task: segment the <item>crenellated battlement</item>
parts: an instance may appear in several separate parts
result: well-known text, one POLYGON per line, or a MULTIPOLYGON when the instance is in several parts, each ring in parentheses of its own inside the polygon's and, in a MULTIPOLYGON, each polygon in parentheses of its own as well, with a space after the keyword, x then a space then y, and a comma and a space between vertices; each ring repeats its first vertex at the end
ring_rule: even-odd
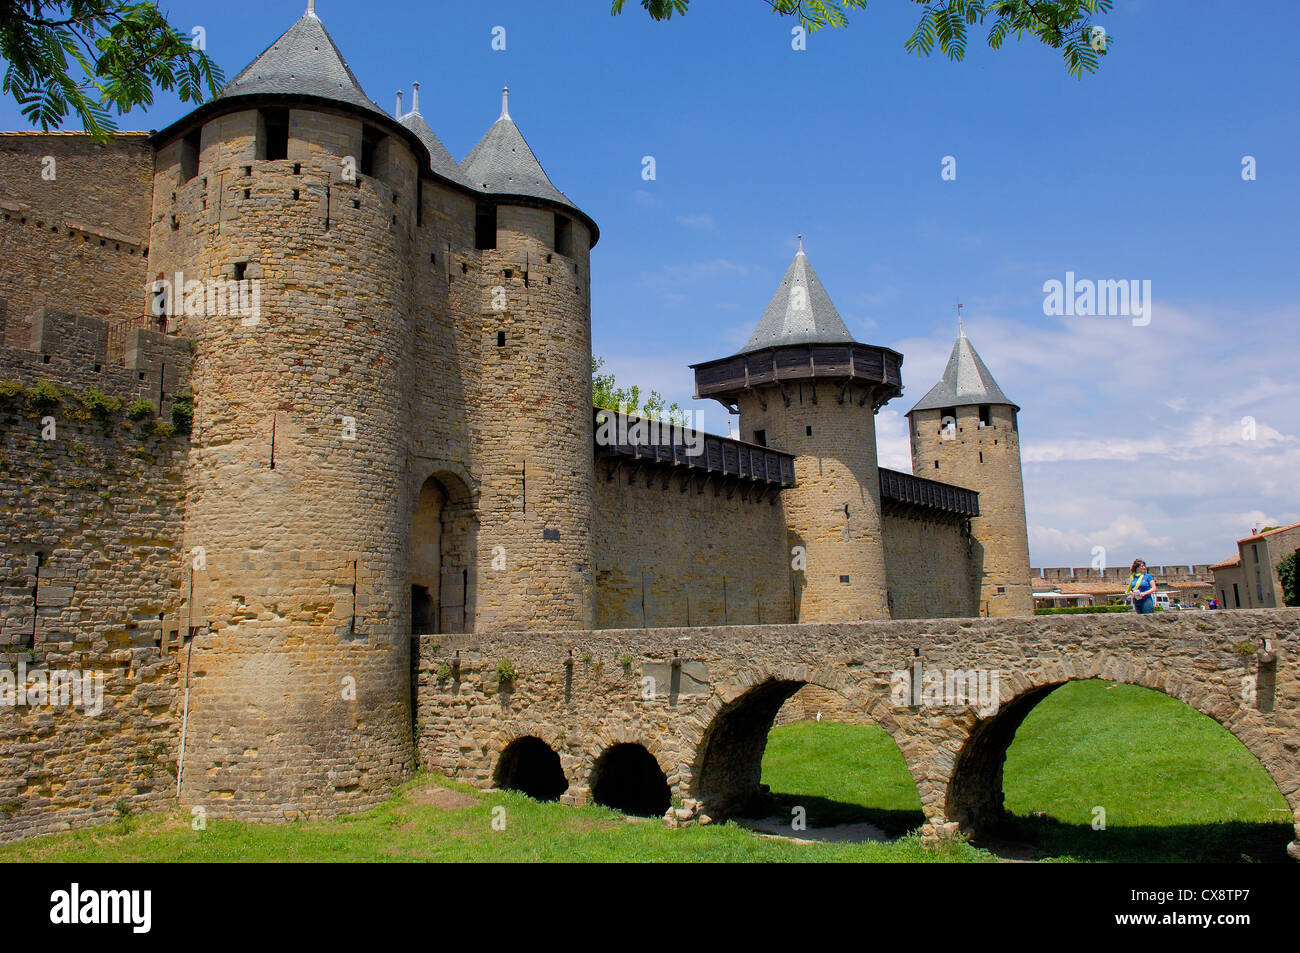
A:
MULTIPOLYGON (((1030 568, 1031 577, 1053 583, 1077 581, 1098 582, 1104 581, 1126 583, 1131 575, 1128 565, 1099 568, 1090 567, 1044 567, 1030 568)), ((1147 570, 1159 580, 1198 582, 1213 582, 1213 574, 1208 564, 1179 564, 1159 566, 1150 565, 1147 570)))
POLYGON ((23 324, 30 334, 25 347, 0 346, 0 379, 15 380, 26 385, 44 381, 76 391, 94 389, 129 402, 140 397, 152 401, 156 414, 167 416, 177 395, 189 389, 192 363, 189 342, 185 338, 142 327, 117 328, 117 347, 112 347, 111 324, 103 319, 40 307, 23 324))

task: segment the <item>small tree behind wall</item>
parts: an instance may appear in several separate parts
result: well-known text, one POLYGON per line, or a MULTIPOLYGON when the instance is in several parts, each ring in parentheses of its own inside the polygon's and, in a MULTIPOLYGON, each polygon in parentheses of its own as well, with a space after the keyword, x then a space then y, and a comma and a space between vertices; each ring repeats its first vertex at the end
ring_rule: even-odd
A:
POLYGON ((1283 589, 1285 605, 1289 607, 1300 607, 1300 588, 1297 584, 1297 565, 1300 548, 1286 557, 1277 564, 1278 573, 1283 589))

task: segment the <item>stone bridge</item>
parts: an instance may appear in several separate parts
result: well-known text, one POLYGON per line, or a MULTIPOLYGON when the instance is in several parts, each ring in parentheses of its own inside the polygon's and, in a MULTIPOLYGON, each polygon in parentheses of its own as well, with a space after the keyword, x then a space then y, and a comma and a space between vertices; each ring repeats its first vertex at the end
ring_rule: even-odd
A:
POLYGON ((758 791, 766 737, 782 704, 806 684, 837 693, 855 720, 873 720, 893 737, 917 786, 930 839, 990 829, 1003 815, 1003 759, 1019 725, 1038 702, 1067 681, 1098 678, 1160 690, 1221 723, 1260 761, 1292 809, 1297 835, 1287 852, 1300 860, 1300 609, 1219 612, 1050 616, 1016 619, 957 619, 823 624, 481 634, 422 637, 414 665, 417 744, 425 766, 483 787, 509 787, 578 805, 592 799, 638 813, 664 813, 672 824, 716 821, 738 812, 758 791), (965 699, 952 673, 983 676, 965 699), (997 698, 974 698, 978 686, 987 690, 997 672, 997 698))

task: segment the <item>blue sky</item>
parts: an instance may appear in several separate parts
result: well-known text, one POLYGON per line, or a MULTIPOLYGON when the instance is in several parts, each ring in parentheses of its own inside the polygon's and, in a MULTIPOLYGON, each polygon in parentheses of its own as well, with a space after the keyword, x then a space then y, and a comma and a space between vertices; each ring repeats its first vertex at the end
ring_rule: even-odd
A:
MULTIPOLYGON (((743 344, 787 267, 800 231, 810 260, 856 338, 902 351, 905 392, 877 417, 882 465, 910 469, 903 413, 938 379, 956 333, 955 304, 963 303, 967 333, 1007 394, 1019 403, 1033 565, 1089 565, 1093 546, 1105 546, 1109 563, 1217 562, 1255 525, 1300 522, 1300 305, 1296 305, 1300 219, 1300 106, 1292 35, 1300 25, 1300 6, 1287 0, 1255 0, 1239 6, 1199 0, 1119 0, 1102 22, 1114 40, 1099 74, 1075 81, 1056 52, 1026 40, 991 53, 975 36, 962 63, 912 57, 902 48, 921 8, 903 0, 875 0, 844 30, 813 33, 804 51, 791 50, 791 21, 773 16, 760 0, 695 0, 687 17, 653 24, 632 0, 622 17, 609 17, 607 0, 348 4, 320 0, 318 10, 370 97, 391 111, 395 91, 420 80, 422 112, 456 159, 464 156, 497 116, 502 82, 511 85, 511 113, 554 182, 602 227, 592 261, 593 347, 618 377, 705 411, 705 426, 724 433, 728 420, 717 404, 694 404, 689 363, 727 355, 743 344), (1146 327, 1122 317, 1045 317, 1043 283, 1069 271, 1081 278, 1151 280, 1155 309, 1146 327), (1242 157, 1255 156, 1258 179, 1242 181, 1242 157), (506 51, 491 49, 493 27, 506 27, 506 51), (940 178, 943 156, 956 158, 956 180, 940 178), (646 155, 655 157, 656 179, 640 177, 646 155), (1246 417, 1254 419, 1254 439, 1241 437, 1246 417)), ((163 3, 177 27, 204 26, 209 51, 231 77, 303 13, 305 2, 163 3)), ((188 110, 164 95, 149 112, 123 116, 123 129, 161 128, 188 110)), ((11 100, 0 103, 2 128, 25 127, 11 100)))

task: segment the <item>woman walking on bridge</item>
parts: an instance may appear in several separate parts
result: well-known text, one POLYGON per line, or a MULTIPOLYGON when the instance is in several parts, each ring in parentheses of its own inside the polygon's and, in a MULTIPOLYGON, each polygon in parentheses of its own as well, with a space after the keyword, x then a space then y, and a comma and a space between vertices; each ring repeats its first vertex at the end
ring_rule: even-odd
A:
POLYGON ((1156 586, 1153 576, 1147 572, 1147 567, 1144 561, 1140 559, 1135 559, 1131 567, 1131 576, 1127 589, 1127 596, 1134 606, 1134 611, 1141 614, 1150 614, 1155 612, 1154 597, 1156 586))

